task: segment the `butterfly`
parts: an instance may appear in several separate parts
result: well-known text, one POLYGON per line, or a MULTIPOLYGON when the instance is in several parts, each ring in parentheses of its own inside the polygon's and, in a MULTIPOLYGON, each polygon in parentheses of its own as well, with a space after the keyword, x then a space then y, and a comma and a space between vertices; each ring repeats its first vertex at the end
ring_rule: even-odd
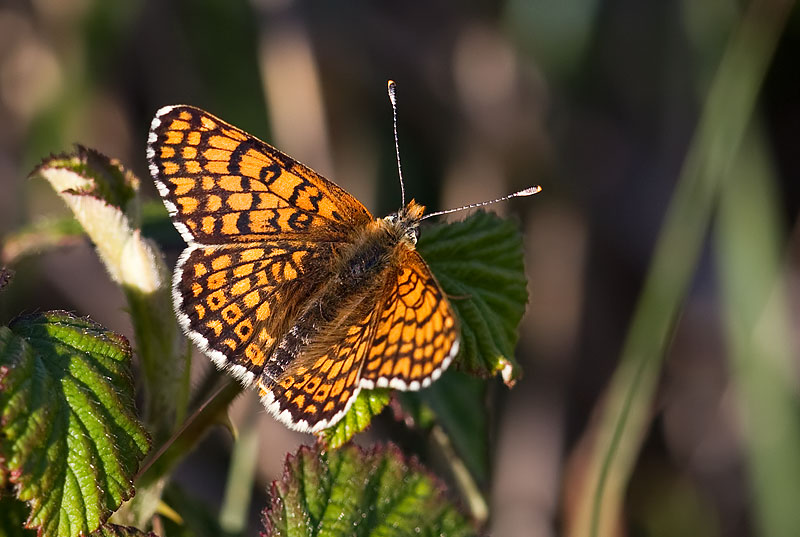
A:
MULTIPOLYGON (((197 107, 180 105, 161 108, 154 117, 148 139, 147 155, 153 179, 176 228, 187 244, 174 270, 172 293, 177 319, 188 337, 222 369, 227 370, 247 386, 255 385, 267 410, 291 429, 315 433, 340 421, 363 388, 389 387, 401 390, 419 390, 438 378, 459 352, 459 321, 444 291, 415 247, 425 208, 413 200, 388 217, 375 219, 357 199, 329 180, 266 143, 197 107)), ((390 93, 396 118, 396 109, 390 82, 390 93)))

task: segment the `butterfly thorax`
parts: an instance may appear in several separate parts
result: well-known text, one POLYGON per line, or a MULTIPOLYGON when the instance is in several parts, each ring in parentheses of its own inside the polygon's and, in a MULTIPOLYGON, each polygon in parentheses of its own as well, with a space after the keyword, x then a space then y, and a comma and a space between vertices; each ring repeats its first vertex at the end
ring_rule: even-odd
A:
MULTIPOLYGON (((395 280, 399 262, 404 258, 398 250, 413 250, 418 236, 418 226, 424 207, 412 200, 398 212, 384 218, 374 220, 362 228, 347 242, 334 249, 332 275, 308 301, 293 323, 293 327, 282 339, 276 347, 271 369, 266 375, 279 383, 288 363, 292 361, 316 334, 323 333, 330 334, 330 341, 341 339, 340 331, 353 324, 354 320, 364 318, 368 311, 376 307, 370 298, 381 294, 384 287, 395 280)), ((306 355, 312 360, 318 353, 313 352, 306 355)))

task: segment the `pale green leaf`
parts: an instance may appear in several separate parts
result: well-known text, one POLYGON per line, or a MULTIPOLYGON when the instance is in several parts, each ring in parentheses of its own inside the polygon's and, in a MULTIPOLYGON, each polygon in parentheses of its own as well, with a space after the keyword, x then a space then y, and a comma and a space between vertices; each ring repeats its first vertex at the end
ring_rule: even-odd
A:
POLYGON ((321 431, 318 436, 332 449, 342 446, 355 435, 368 427, 373 417, 378 415, 390 401, 390 390, 383 389, 366 390, 362 389, 351 407, 342 419, 331 427, 321 431))

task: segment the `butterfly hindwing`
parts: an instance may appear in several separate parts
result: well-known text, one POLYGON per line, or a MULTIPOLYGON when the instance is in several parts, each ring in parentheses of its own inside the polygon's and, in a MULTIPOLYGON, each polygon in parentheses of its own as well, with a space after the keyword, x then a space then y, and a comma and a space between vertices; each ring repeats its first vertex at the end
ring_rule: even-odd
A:
POLYGON ((339 338, 333 343, 327 333, 319 332, 315 340, 308 341, 301 351, 275 381, 269 378, 266 370, 257 381, 264 404, 279 420, 298 430, 316 432, 335 423, 345 414, 360 391, 359 376, 375 326, 374 320, 375 312, 370 310, 358 320, 351 320, 339 338))
POLYGON ((289 328, 289 324, 319 285, 329 277, 330 258, 333 254, 329 243, 313 244, 285 241, 272 241, 261 243, 186 248, 178 263, 173 284, 173 298, 180 323, 193 340, 222 367, 230 370, 247 384, 259 375, 276 344, 289 328))
POLYGON ((459 343, 457 318, 441 287, 418 252, 402 245, 398 246, 399 267, 387 290, 381 294, 382 304, 378 304, 379 316, 376 320, 375 336, 371 342, 361 374, 360 385, 366 388, 390 387, 402 390, 415 390, 428 385, 442 373, 458 352, 459 343))
POLYGON ((188 243, 213 244, 261 241, 279 238, 288 240, 343 241, 354 231, 372 220, 372 216, 358 200, 333 183, 269 145, 200 109, 183 105, 161 108, 152 122, 148 146, 148 158, 156 184, 177 228, 188 243))
POLYGON ((296 329, 301 331, 300 336, 308 336, 285 366, 271 372, 267 368, 257 382, 266 406, 282 421, 302 430, 315 432, 334 423, 348 410, 361 388, 392 387, 403 390, 417 390, 435 380, 448 365, 458 350, 457 319, 441 288, 418 253, 402 243, 394 249, 401 263, 389 265, 381 277, 382 285, 349 302, 339 316, 316 331, 306 333, 301 323, 296 329))

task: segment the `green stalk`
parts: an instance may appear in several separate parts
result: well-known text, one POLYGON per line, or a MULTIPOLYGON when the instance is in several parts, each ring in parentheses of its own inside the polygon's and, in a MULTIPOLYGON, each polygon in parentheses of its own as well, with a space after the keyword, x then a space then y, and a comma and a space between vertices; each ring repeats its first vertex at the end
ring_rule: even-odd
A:
POLYGON ((611 381, 590 456, 587 475, 590 481, 578 501, 578 513, 571 527, 573 536, 610 535, 616 521, 609 516, 620 512, 625 489, 650 418, 650 410, 661 363, 676 319, 696 266, 715 202, 725 178, 729 175, 746 129, 752 116, 758 91, 791 7, 791 2, 768 0, 752 1, 727 46, 709 92, 696 133, 667 213, 651 264, 623 349, 620 364, 611 381))
POLYGON ((785 241, 777 217, 781 213, 774 186, 774 181, 763 137, 754 134, 743 150, 731 177, 731 188, 726 189, 720 201, 718 224, 715 235, 730 358, 729 364, 742 424, 743 442, 753 489, 754 513, 759 535, 766 537, 800 536, 800 512, 796 505, 800 492, 800 413, 798 409, 791 343, 792 337, 786 287, 781 264, 781 248, 785 241))

